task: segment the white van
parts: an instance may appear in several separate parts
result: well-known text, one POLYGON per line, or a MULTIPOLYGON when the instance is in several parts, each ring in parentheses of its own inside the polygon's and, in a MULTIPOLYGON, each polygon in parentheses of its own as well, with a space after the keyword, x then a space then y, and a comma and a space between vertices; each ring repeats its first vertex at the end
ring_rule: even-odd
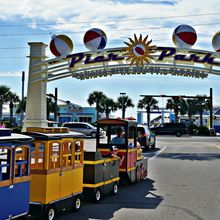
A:
MULTIPOLYGON (((93 126, 88 123, 82 122, 67 122, 63 124, 62 127, 68 127, 70 131, 79 132, 84 134, 88 136, 90 136, 94 138, 97 136, 97 128, 93 126)), ((102 129, 100 132, 100 137, 105 136, 105 133, 102 129)))

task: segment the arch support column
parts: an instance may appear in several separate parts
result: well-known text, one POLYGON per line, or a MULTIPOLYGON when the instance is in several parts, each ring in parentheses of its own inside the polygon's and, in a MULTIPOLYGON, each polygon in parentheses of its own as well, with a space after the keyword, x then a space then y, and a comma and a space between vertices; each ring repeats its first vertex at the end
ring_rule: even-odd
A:
POLYGON ((47 74, 47 67, 44 61, 45 61, 46 57, 46 49, 47 45, 41 42, 30 42, 32 43, 28 43, 30 47, 29 66, 28 86, 26 106, 25 117, 22 130, 23 131, 25 132, 27 127, 46 127, 48 126, 47 119, 47 113, 46 115, 47 108, 46 104, 47 84, 46 78, 47 74), (37 82, 33 81, 40 78, 43 81, 37 82))

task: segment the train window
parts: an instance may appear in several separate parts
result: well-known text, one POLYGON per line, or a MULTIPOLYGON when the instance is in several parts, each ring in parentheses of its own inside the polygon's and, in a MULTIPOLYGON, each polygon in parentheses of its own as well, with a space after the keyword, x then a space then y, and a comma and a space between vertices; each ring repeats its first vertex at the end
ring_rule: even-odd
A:
POLYGON ((129 127, 128 136, 128 146, 129 148, 133 148, 135 146, 134 142, 135 143, 136 129, 134 126, 130 126, 132 127, 129 127))
POLYGON ((72 150, 73 143, 69 141, 65 141, 67 142, 64 142, 62 148, 63 146, 62 158, 63 156, 62 162, 62 166, 65 167, 72 166, 73 164, 73 148, 72 150))
POLYGON ((105 125, 100 125, 100 130, 102 134, 102 132, 106 134, 102 136, 99 138, 99 143, 102 144, 107 144, 108 141, 109 127, 105 125))
POLYGON ((118 145, 118 144, 120 145, 125 144, 125 131, 124 127, 120 126, 116 125, 118 126, 111 126, 110 133, 110 144, 114 144, 118 145))
POLYGON ((11 150, 7 148, 1 147, 0 148, 0 182, 2 181, 9 180, 11 175, 11 166, 10 168, 11 160, 11 150))
POLYGON ((83 163, 83 146, 84 148, 83 143, 83 141, 78 141, 80 140, 74 142, 75 150, 75 156, 74 160, 75 158, 74 163, 76 164, 83 163))
POLYGON ((56 168, 60 168, 60 150, 61 148, 59 143, 51 143, 49 147, 49 168, 52 169, 56 168))
POLYGON ((44 168, 45 152, 45 144, 43 143, 38 143, 36 142, 31 148, 31 169, 42 169, 44 168))
POLYGON ((14 170, 15 168, 14 175, 16 177, 28 176, 29 175, 28 170, 28 159, 29 161, 28 154, 29 148, 25 146, 20 146, 15 148, 15 163, 14 170))

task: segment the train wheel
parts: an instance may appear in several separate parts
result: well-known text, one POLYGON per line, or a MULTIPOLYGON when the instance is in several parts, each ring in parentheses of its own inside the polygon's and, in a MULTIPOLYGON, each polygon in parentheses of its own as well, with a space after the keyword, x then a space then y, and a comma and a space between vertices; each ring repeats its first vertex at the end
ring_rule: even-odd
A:
POLYGON ((144 165, 142 165, 141 168, 141 180, 142 180, 146 179, 148 174, 147 169, 146 171, 144 165))
POLYGON ((28 220, 29 218, 28 214, 25 215, 20 218, 23 220, 28 220))
POLYGON ((51 220, 55 219, 56 214, 56 210, 54 206, 53 207, 52 205, 48 207, 45 214, 45 218, 43 218, 47 220, 51 220))
POLYGON ((81 206, 81 199, 78 195, 74 200, 72 208, 72 211, 76 212, 80 210, 81 206))
POLYGON ((141 171, 139 166, 137 166, 136 169, 136 182, 139 182, 141 178, 141 171))
POLYGON ((101 190, 100 189, 96 189, 95 193, 94 194, 94 199, 93 197, 94 202, 98 203, 101 199, 102 195, 101 194, 101 190))
POLYGON ((118 184, 115 182, 113 185, 112 192, 110 192, 114 195, 116 195, 118 192, 118 184))
POLYGON ((144 172, 145 170, 144 165, 141 165, 140 172, 141 170, 141 180, 144 180, 145 176, 144 178, 144 172))

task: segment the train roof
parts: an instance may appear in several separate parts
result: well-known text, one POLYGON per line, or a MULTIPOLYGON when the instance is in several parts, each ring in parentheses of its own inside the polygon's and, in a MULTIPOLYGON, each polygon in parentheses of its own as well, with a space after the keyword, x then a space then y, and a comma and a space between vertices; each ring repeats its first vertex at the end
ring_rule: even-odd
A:
POLYGON ((26 135, 22 134, 12 133, 11 129, 3 128, 1 128, 0 131, 0 144, 9 143, 13 144, 16 143, 25 143, 29 142, 33 140, 33 137, 26 135))
POLYGON ((58 140, 62 138, 84 138, 85 136, 84 134, 77 132, 69 132, 69 130, 70 129, 61 127, 57 128, 53 128, 47 127, 42 128, 34 127, 30 127, 32 128, 27 128, 27 132, 24 133, 26 134, 33 137, 37 140, 58 140))
POLYGON ((131 126, 135 126, 137 125, 137 121, 136 120, 120 119, 115 119, 109 118, 111 119, 101 119, 97 121, 97 124, 105 124, 120 125, 125 125, 129 127, 131 126))

